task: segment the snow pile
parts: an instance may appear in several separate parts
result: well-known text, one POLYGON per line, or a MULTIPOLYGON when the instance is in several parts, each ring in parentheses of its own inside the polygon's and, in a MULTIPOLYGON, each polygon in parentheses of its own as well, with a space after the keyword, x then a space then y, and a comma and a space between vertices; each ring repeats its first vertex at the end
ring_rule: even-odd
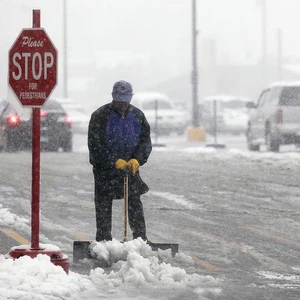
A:
POLYGON ((129 253, 131 252, 135 252, 142 256, 146 257, 150 256, 152 251, 150 246, 146 244, 141 238, 122 243, 114 239, 111 241, 104 242, 106 243, 93 241, 90 246, 91 255, 96 258, 110 263, 116 262, 122 260, 126 260, 129 253))
MULTIPOLYGON (((298 290, 299 288, 300 280, 300 276, 298 275, 286 273, 285 274, 281 274, 276 272, 268 271, 260 271, 262 272, 257 272, 259 275, 267 279, 268 279, 267 285, 274 287, 283 288, 281 289, 298 290)), ((297 268, 292 268, 294 269, 298 272, 297 268)))
POLYGON ((200 297, 208 291, 220 294, 219 281, 211 276, 201 276, 197 274, 189 274, 183 269, 173 266, 164 260, 189 264, 193 263, 192 258, 183 254, 177 254, 173 259, 169 250, 154 252, 142 239, 138 239, 124 243, 115 240, 105 243, 99 243, 95 242, 92 244, 93 254, 101 259, 105 258, 109 260, 113 257, 123 259, 115 263, 108 269, 98 267, 90 271, 90 275, 82 275, 70 271, 68 276, 62 268, 51 263, 49 256, 40 254, 34 259, 26 255, 15 260, 6 258, 1 254, 0 259, 0 300, 9 299, 42 299, 56 300, 61 299, 81 300, 86 299, 157 299, 169 299, 170 292, 182 295, 192 295, 192 299, 203 299, 200 297), (104 250, 104 254, 99 253, 104 250))
POLYGON ((281 153, 267 152, 246 152, 241 150, 235 149, 230 149, 228 152, 227 157, 229 158, 233 158, 246 159, 250 161, 259 162, 268 165, 274 165, 278 166, 283 167, 287 169, 297 166, 299 167, 300 165, 300 153, 290 152, 281 153))
POLYGON ((4 205, 0 204, 0 225, 7 226, 11 226, 15 228, 23 228, 29 226, 26 224, 29 224, 29 220, 23 217, 20 217, 14 214, 9 212, 7 208, 3 208, 3 206, 4 205))
POLYGON ((5 259, 3 255, 0 258, 0 299, 73 299, 81 299, 79 296, 92 291, 96 291, 96 289, 92 282, 89 279, 72 272, 69 277, 62 268, 51 263, 49 256, 39 254, 34 260, 28 256, 23 256, 16 260, 10 259, 5 259))
POLYGON ((210 156, 212 153, 213 155, 213 156, 219 152, 216 148, 206 147, 208 148, 204 147, 200 146, 202 147, 187 147, 181 150, 180 151, 184 152, 182 153, 192 154, 197 153, 204 154, 208 154, 210 156))
MULTIPOLYGON (((60 248, 58 246, 51 244, 47 244, 39 243, 40 248, 44 250, 45 251, 60 251, 60 248)), ((11 251, 20 250, 29 250, 31 249, 31 245, 18 245, 20 246, 15 246, 11 248, 11 251)))
POLYGON ((281 153, 267 152, 252 152, 231 148, 227 150, 225 149, 220 150, 215 148, 195 147, 189 147, 179 150, 179 152, 189 155, 194 153, 195 154, 201 154, 201 159, 204 159, 208 161, 215 160, 215 159, 224 160, 241 159, 245 161, 252 162, 258 162, 262 163, 266 165, 274 165, 282 167, 286 169, 294 168, 300 166, 300 152, 285 152, 281 153))
MULTIPOLYGON (((175 288, 194 288, 202 286, 208 286, 215 285, 218 281, 211 276, 201 276, 197 274, 187 274, 185 270, 178 267, 175 267, 164 261, 172 261, 171 253, 170 249, 166 250, 152 251, 151 247, 140 238, 124 243, 115 240, 104 243, 96 242, 92 243, 90 247, 92 256, 99 258, 100 260, 113 261, 118 261, 113 265, 111 273, 106 274, 103 269, 99 268, 91 271, 91 277, 93 281, 98 284, 102 284, 116 287, 124 284, 133 286, 148 285, 160 287, 175 288)), ((186 255, 176 254, 174 261, 185 261, 192 264, 192 259, 186 255)))

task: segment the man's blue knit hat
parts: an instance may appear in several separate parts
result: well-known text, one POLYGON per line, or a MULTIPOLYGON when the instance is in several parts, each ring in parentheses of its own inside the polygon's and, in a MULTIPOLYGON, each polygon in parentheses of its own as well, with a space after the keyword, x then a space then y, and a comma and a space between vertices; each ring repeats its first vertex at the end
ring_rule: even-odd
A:
POLYGON ((132 98, 133 94, 133 92, 132 85, 128 82, 123 80, 119 80, 121 81, 117 81, 113 86, 112 95, 114 101, 130 102, 132 98))

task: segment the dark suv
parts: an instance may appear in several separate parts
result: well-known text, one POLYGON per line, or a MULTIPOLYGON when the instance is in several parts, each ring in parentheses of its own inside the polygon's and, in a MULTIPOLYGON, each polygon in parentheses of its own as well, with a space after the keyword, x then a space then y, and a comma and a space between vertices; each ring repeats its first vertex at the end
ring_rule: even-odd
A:
POLYGON ((281 145, 294 144, 298 146, 300 145, 300 82, 280 82, 278 83, 273 83, 263 91, 259 97, 257 105, 252 105, 253 110, 251 111, 248 123, 247 134, 247 141, 249 150, 254 151, 258 151, 261 145, 265 144, 268 151, 278 152, 281 145))
MULTIPOLYGON (((60 148, 64 151, 68 152, 72 151, 72 136, 71 125, 72 121, 59 103, 53 100, 48 100, 41 109, 41 150, 58 151, 60 148)), ((31 149, 32 141, 32 114, 29 119, 25 119, 17 113, 17 111, 9 102, 5 101, 0 102, 0 149, 5 151, 12 152, 19 150, 24 150, 31 149)))

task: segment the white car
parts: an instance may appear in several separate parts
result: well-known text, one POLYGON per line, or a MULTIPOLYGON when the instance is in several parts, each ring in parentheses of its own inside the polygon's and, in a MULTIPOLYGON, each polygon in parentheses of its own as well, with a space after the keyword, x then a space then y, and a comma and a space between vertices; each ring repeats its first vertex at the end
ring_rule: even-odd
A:
POLYGON ((81 133, 86 134, 88 131, 88 127, 90 119, 90 117, 83 107, 72 99, 68 98, 55 98, 55 100, 61 104, 71 119, 72 123, 72 129, 73 133, 81 133))
POLYGON ((293 144, 300 147, 300 82, 278 82, 270 85, 263 90, 256 105, 252 103, 253 110, 251 111, 247 130, 247 139, 248 149, 252 151, 258 151, 261 145, 265 144, 268 151, 278 152, 281 145, 293 144))
POLYGON ((176 108, 171 100, 165 95, 160 93, 150 92, 145 92, 143 93, 138 93, 134 94, 131 103, 135 106, 141 109, 144 113, 150 125, 152 132, 156 134, 163 135, 167 135, 175 131, 178 134, 183 134, 187 127, 187 113, 183 111, 176 108))

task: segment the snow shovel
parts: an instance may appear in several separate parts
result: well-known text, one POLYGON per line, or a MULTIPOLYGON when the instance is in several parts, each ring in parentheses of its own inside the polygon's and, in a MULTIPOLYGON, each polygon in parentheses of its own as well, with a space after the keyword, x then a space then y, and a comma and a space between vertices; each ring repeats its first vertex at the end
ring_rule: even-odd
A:
POLYGON ((127 237, 128 233, 128 171, 126 168, 126 172, 124 178, 124 240, 122 241, 126 242, 128 241, 127 237))
MULTIPOLYGON (((73 244, 73 262, 76 263, 80 261, 78 260, 89 259, 94 259, 91 255, 89 247, 92 242, 93 241, 74 241, 73 244)), ((124 177, 124 237, 123 242, 127 242, 129 240, 127 239, 128 233, 128 174, 129 170, 126 170, 124 177)), ((164 250, 171 249, 171 253, 173 257, 178 253, 179 247, 179 245, 174 243, 153 243, 149 241, 147 241, 147 243, 151 248, 154 251, 158 251, 158 249, 164 250)))

